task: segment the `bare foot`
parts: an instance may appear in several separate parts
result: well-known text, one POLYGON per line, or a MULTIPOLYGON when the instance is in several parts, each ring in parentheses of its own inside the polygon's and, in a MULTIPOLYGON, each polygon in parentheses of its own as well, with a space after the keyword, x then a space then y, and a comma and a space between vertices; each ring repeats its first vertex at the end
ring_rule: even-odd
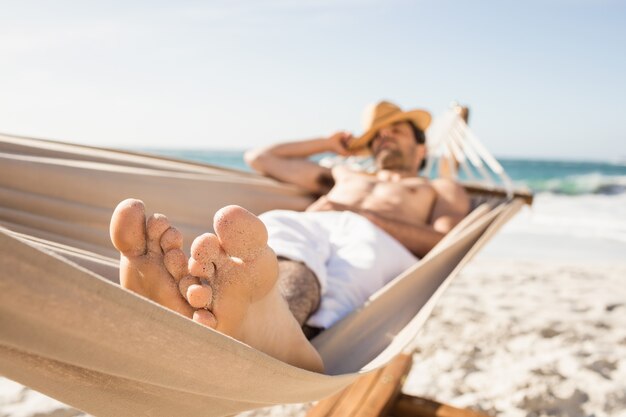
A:
POLYGON ((192 257, 188 262, 182 250, 182 235, 172 227, 165 216, 156 214, 146 220, 144 204, 138 200, 128 199, 118 205, 112 217, 110 231, 113 244, 121 252, 120 273, 121 285, 169 308, 243 342, 272 356, 298 367, 318 372, 323 372, 322 361, 318 353, 308 341, 277 288, 277 260, 273 252, 267 245, 267 232, 264 225, 256 216, 237 206, 227 206, 215 214, 214 225, 217 235, 205 234, 197 237, 192 246, 192 257))
POLYGON ((199 279, 200 283, 206 282, 213 291, 207 292, 201 284, 191 287, 184 292, 190 303, 198 308, 193 315, 194 320, 214 328, 283 361, 302 368, 322 373, 323 367, 320 356, 303 334, 300 326, 290 311, 287 303, 281 295, 277 287, 278 266, 275 254, 267 245, 267 231, 263 223, 253 214, 238 206, 227 206, 216 213, 214 220, 215 234, 205 234, 197 237, 192 246, 189 272, 199 279))
POLYGON ((181 295, 177 283, 188 274, 187 267, 187 259, 182 250, 182 236, 179 231, 171 227, 166 217, 158 214, 153 215, 146 221, 144 204, 140 200, 128 199, 119 204, 113 213, 110 225, 110 233, 113 244, 121 253, 120 268, 120 284, 124 287, 140 294, 164 306, 191 318, 194 310, 181 295))

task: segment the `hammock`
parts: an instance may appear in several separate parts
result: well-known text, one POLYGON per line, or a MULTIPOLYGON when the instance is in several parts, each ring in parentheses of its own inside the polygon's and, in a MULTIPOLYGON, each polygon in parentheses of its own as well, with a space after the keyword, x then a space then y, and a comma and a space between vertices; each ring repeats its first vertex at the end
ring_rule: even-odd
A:
POLYGON ((425 257, 372 296, 365 305, 311 341, 323 357, 328 375, 309 372, 286 364, 225 335, 209 329, 117 285, 118 255, 109 242, 108 226, 113 207, 129 195, 143 200, 150 212, 164 212, 183 233, 186 242, 210 228, 210 215, 225 204, 239 204, 257 214, 275 208, 302 210, 312 201, 302 190, 252 174, 140 154, 11 136, 0 135, 0 360, 0 373, 90 414, 101 416, 222 416, 276 404, 307 402, 322 399, 353 382, 356 378, 383 365, 412 342, 440 296, 457 272, 528 199, 527 195, 483 185, 472 188, 480 193, 474 199, 476 208, 425 257))

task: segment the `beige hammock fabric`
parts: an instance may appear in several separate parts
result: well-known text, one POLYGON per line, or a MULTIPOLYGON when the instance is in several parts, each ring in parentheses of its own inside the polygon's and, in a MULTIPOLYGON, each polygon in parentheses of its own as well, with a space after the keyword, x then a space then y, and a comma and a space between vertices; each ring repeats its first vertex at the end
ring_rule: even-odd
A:
POLYGON ((370 298, 369 303, 314 339, 330 375, 323 375, 297 369, 117 286, 117 254, 109 242, 108 225, 112 210, 119 201, 131 196, 144 200, 149 211, 166 213, 173 223, 182 230, 188 245, 193 236, 209 230, 213 211, 226 204, 239 204, 257 213, 276 208, 302 210, 311 200, 297 189, 255 175, 144 155, 0 135, 0 252, 0 373, 82 410, 97 416, 222 416, 271 405, 319 400, 350 384, 357 377, 386 363, 413 340, 439 297, 462 266, 524 203, 517 198, 497 205, 484 204, 477 208, 423 259, 370 298))

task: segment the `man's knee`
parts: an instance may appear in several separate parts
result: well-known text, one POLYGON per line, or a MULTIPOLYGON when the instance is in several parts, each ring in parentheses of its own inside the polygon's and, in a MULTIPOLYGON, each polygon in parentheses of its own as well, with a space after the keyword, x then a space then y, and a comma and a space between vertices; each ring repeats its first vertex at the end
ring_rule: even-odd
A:
POLYGON ((321 299, 321 290, 319 282, 312 270, 302 263, 284 258, 279 258, 279 274, 278 283, 281 293, 287 302, 292 313, 300 324, 303 325, 310 315, 318 309, 321 299))

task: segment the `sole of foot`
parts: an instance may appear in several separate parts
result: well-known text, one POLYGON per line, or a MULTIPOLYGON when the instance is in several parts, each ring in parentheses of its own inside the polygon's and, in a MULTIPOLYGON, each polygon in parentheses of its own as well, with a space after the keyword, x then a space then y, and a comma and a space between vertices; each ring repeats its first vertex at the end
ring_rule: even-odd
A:
POLYGON ((112 216, 110 227, 111 242, 120 253, 120 284, 124 287, 188 317, 192 317, 194 310, 179 292, 178 283, 188 275, 187 258, 182 249, 182 236, 180 232, 171 226, 167 218, 160 214, 154 214, 146 219, 145 207, 142 201, 134 199, 127 199, 118 204, 112 216))

